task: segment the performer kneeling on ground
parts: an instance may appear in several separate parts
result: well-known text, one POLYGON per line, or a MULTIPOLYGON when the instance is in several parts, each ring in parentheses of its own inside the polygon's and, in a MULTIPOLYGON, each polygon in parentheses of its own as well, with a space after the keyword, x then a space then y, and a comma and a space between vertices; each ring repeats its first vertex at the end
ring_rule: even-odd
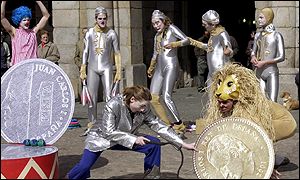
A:
MULTIPOLYGON (((227 64, 213 75, 211 88, 209 90, 211 95, 208 109, 204 118, 206 125, 212 123, 220 118, 231 117, 239 117, 251 120, 263 127, 269 136, 274 142, 291 137, 295 134, 297 126, 296 122, 290 112, 286 110, 283 106, 268 99, 265 96, 261 90, 259 85, 259 81, 252 70, 248 69, 237 64, 227 64)), ((275 168, 271 178, 278 178, 279 174, 275 168)), ((197 130, 202 131, 203 127, 197 127, 197 130)), ((197 122, 197 126, 200 126, 202 122, 197 122)))
POLYGON ((88 134, 84 151, 80 162, 73 167, 67 175, 67 178, 72 179, 85 179, 90 177, 90 169, 104 150, 110 149, 115 150, 129 150, 139 152, 145 154, 144 163, 145 178, 160 178, 161 145, 148 143, 151 141, 154 142, 159 142, 159 139, 149 135, 142 136, 137 134, 137 131, 140 126, 144 124, 148 125, 152 130, 158 133, 161 137, 174 144, 178 148, 182 147, 189 150, 196 150, 194 144, 195 143, 185 143, 176 133, 176 132, 151 112, 150 103, 152 98, 150 92, 147 88, 140 86, 126 87, 124 92, 114 97, 106 103, 104 107, 103 116, 104 121, 100 120, 96 120, 92 130, 88 134))

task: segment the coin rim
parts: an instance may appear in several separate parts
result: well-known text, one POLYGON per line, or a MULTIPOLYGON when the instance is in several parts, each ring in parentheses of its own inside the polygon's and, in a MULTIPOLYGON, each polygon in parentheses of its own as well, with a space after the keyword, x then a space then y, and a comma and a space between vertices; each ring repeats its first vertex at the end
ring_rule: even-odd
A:
MULTIPOLYGON (((197 147, 199 142, 203 138, 205 133, 211 129, 213 127, 219 124, 230 121, 238 121, 254 127, 254 129, 258 131, 265 141, 267 145, 270 159, 268 169, 267 169, 263 179, 268 179, 271 177, 273 170, 275 162, 275 154, 272 140, 269 138, 265 130, 257 124, 251 120, 245 118, 235 117, 231 117, 227 118, 221 118, 207 126, 198 137, 195 144, 195 147, 197 147)), ((193 167, 198 179, 202 179, 199 172, 198 171, 196 163, 196 151, 194 151, 193 156, 193 167)))
MULTIPOLYGON (((34 58, 32 59, 28 59, 20 62, 16 64, 10 68, 2 75, 1 80, 1 87, 4 80, 8 74, 15 69, 25 64, 34 62, 38 60, 42 62, 50 65, 53 66, 53 64, 57 66, 56 68, 64 77, 66 81, 70 88, 70 95, 71 99, 70 102, 71 107, 69 117, 67 122, 64 127, 63 127, 61 132, 58 133, 56 137, 51 140, 52 141, 47 142, 45 138, 46 145, 47 144, 53 144, 58 141, 61 137, 66 131, 70 123, 74 113, 75 105, 75 99, 74 90, 71 82, 68 76, 61 67, 50 61, 45 59, 38 58, 34 58)), ((1 127, 1 136, 9 143, 17 143, 13 141, 3 132, 2 128, 1 127)))

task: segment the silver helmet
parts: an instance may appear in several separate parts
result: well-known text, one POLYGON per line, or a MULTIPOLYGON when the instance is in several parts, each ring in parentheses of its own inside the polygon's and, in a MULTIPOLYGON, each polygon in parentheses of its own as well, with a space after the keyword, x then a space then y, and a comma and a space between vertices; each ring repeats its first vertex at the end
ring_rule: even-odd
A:
POLYGON ((98 7, 97 7, 95 11, 95 15, 102 14, 107 14, 107 12, 105 8, 100 6, 98 7))
POLYGON ((161 19, 166 19, 166 17, 164 13, 159 10, 154 10, 152 14, 152 19, 158 18, 161 19))
POLYGON ((212 24, 219 24, 219 15, 216 11, 212 10, 207 11, 204 15, 203 13, 202 20, 212 24))

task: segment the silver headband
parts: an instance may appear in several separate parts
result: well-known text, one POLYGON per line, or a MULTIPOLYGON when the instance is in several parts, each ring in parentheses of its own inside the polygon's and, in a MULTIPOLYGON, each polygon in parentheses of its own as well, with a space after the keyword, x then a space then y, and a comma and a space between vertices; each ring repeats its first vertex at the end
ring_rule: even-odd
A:
POLYGON ((154 10, 152 14, 152 19, 158 18, 161 19, 166 19, 166 17, 164 13, 159 10, 154 10))
POLYGON ((202 17, 202 21, 203 20, 209 23, 214 24, 219 24, 219 15, 216 11, 212 10, 207 11, 202 17))
POLYGON ((95 15, 102 14, 100 13, 104 14, 107 14, 107 12, 105 8, 100 6, 101 7, 97 7, 95 11, 95 15))

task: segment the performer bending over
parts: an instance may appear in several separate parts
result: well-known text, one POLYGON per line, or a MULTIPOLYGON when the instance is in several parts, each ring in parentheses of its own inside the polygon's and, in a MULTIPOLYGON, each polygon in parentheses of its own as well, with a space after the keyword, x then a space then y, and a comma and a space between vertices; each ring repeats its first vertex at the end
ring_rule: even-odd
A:
POLYGON ((182 147, 189 150, 195 150, 194 143, 188 144, 183 141, 173 130, 151 112, 149 102, 152 98, 150 92, 147 88, 141 86, 125 87, 123 94, 119 94, 108 101, 104 107, 103 116, 103 120, 97 120, 93 127, 94 127, 88 134, 84 151, 80 162, 73 167, 67 175, 67 178, 72 179, 85 179, 90 177, 90 169, 104 150, 110 149, 115 150, 129 150, 145 154, 144 163, 145 178, 159 178, 160 176, 161 146, 156 144, 151 144, 150 141, 155 142, 159 142, 159 139, 149 135, 138 135, 137 130, 144 124, 148 125, 151 129, 159 134, 163 138, 173 143, 178 148, 182 147))

